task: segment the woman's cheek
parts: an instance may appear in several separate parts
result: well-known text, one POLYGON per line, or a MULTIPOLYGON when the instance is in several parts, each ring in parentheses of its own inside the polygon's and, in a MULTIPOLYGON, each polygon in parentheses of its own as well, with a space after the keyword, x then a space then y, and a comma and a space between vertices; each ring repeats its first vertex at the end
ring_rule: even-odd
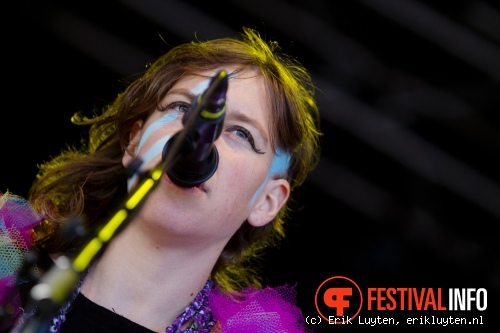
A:
POLYGON ((161 158, 163 150, 168 140, 172 137, 174 133, 164 131, 165 126, 175 121, 178 117, 178 113, 167 113, 159 119, 152 123, 144 132, 141 138, 136 151, 136 157, 140 158, 142 162, 137 171, 129 180, 128 187, 129 193, 136 184, 138 176, 137 172, 144 172, 156 166, 151 162, 159 163, 158 156, 161 158))
POLYGON ((138 155, 141 160, 141 163, 137 171, 133 176, 129 178, 128 185, 128 190, 130 194, 132 187, 136 185, 138 177, 139 177, 138 173, 142 173, 155 167, 157 163, 160 163, 163 150, 165 145, 172 135, 166 135, 154 142, 152 146, 148 148, 144 147, 145 151, 143 155, 139 150, 138 155), (156 159, 159 155, 160 159, 156 159))

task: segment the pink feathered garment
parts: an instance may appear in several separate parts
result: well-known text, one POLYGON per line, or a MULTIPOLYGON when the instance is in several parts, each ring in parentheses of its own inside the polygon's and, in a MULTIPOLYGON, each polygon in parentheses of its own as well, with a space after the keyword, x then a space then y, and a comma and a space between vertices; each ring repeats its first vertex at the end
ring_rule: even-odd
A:
POLYGON ((257 289, 250 287, 246 288, 241 291, 242 297, 234 298, 236 297, 221 293, 217 286, 209 295, 209 302, 212 313, 218 324, 218 328, 224 333, 309 333, 313 332, 305 327, 305 321, 302 312, 295 304, 296 296, 296 292, 294 287, 287 285, 274 288, 268 287, 261 289, 257 289))
POLYGON ((21 312, 21 304, 16 285, 17 279, 16 275, 17 271, 22 265, 24 257, 31 245, 30 240, 32 228, 39 223, 42 219, 32 208, 26 200, 18 196, 8 193, 2 194, 0 191, 0 307, 9 314, 0 320, 0 329, 4 329, 12 325, 13 321, 18 317, 21 312))

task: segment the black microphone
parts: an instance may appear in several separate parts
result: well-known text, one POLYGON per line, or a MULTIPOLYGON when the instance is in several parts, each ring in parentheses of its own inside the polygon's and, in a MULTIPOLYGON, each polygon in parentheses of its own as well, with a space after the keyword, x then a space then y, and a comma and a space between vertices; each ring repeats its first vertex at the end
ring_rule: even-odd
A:
POLYGON ((181 187, 195 187, 208 180, 215 172, 218 166, 218 153, 214 143, 221 133, 226 109, 226 94, 228 86, 228 79, 226 71, 222 70, 213 76, 206 90, 194 98, 192 105, 184 115, 182 121, 184 128, 167 141, 163 149, 162 158, 165 161, 169 149, 176 140, 183 140, 179 143, 178 156, 171 165, 167 165, 166 171, 172 182, 181 187))

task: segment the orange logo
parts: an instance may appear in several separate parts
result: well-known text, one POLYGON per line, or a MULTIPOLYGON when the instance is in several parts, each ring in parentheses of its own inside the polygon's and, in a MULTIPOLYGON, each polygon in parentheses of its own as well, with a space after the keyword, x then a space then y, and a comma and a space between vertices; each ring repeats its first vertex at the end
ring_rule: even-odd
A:
POLYGON ((315 305, 318 312, 321 317, 331 324, 343 324, 348 323, 358 315, 362 307, 363 299, 361 290, 355 282, 348 278, 341 276, 334 276, 321 283, 316 292, 315 299, 315 305))

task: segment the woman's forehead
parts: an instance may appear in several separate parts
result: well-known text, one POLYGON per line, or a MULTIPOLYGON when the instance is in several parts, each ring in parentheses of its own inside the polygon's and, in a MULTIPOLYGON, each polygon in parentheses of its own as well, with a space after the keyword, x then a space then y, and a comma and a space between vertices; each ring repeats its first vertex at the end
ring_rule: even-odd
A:
POLYGON ((188 73, 175 84, 186 82, 192 82, 199 81, 199 86, 195 87, 193 91, 200 93, 204 91, 208 86, 208 84, 213 77, 222 71, 226 72, 229 80, 242 79, 247 79, 262 75, 257 69, 251 68, 243 68, 232 65, 233 66, 222 66, 212 70, 198 72, 188 73))

